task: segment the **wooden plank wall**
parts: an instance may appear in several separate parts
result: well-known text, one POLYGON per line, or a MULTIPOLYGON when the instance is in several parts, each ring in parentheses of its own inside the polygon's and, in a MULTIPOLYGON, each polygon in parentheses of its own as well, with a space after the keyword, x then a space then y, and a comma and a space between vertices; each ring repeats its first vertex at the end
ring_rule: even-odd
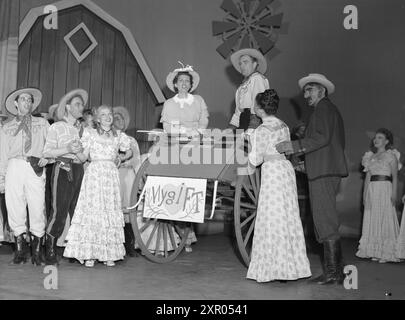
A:
MULTIPOLYGON (((43 100, 39 108, 39 112, 46 112, 49 106, 58 102, 62 95, 72 89, 80 87, 89 92, 89 107, 96 107, 102 104, 127 107, 131 116, 131 120, 128 133, 134 136, 137 129, 151 129, 156 127, 154 114, 157 101, 138 64, 121 33, 110 25, 82 6, 79 6, 64 10, 59 13, 59 30, 47 30, 43 28, 43 18, 39 18, 19 48, 18 87, 31 86, 40 88, 43 94, 43 100), (96 49, 84 60, 79 64, 64 41, 63 37, 81 22, 84 22, 98 42, 96 49)), ((142 150, 147 147, 141 146, 142 150)))

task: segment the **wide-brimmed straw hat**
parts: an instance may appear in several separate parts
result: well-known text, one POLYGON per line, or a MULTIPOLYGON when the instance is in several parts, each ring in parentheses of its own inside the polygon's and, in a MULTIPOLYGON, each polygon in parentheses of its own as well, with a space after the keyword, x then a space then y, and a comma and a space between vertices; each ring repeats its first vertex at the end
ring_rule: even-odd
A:
POLYGON ((241 57, 245 55, 248 55, 257 59, 258 64, 257 71, 263 74, 266 72, 267 68, 267 63, 266 59, 261 52, 253 48, 245 48, 237 51, 232 54, 230 58, 232 64, 236 70, 240 73, 241 73, 241 69, 239 63, 241 57))
POLYGON ((32 113, 39 105, 42 99, 42 94, 40 90, 36 88, 22 88, 24 89, 19 89, 14 91, 7 96, 6 101, 6 107, 7 111, 13 115, 17 115, 18 114, 18 110, 14 103, 16 98, 20 95, 26 93, 26 94, 30 94, 32 95, 34 100, 33 102, 33 106, 31 112, 32 113))
POLYGON ((46 113, 41 113, 42 115, 48 119, 56 120, 55 119, 55 112, 58 106, 58 104, 54 104, 52 105, 48 108, 48 112, 46 113))
POLYGON ((62 120, 65 114, 67 102, 75 96, 80 96, 83 100, 84 107, 87 104, 88 100, 88 94, 85 90, 81 89, 76 89, 71 91, 61 98, 60 103, 59 101, 58 106, 54 113, 54 119, 55 121, 62 120))
POLYGON ((182 68, 175 69, 175 70, 169 73, 166 79, 166 83, 168 87, 171 91, 176 92, 174 86, 173 81, 179 72, 186 72, 190 74, 193 79, 193 86, 189 92, 193 92, 198 86, 200 81, 200 77, 198 73, 194 71, 193 67, 189 65, 185 66, 180 62, 179 62, 182 66, 182 68))
POLYGON ((332 94, 335 90, 335 85, 323 75, 322 74, 312 73, 305 77, 304 77, 298 81, 299 87, 303 90, 305 86, 309 83, 317 83, 323 86, 327 89, 328 93, 328 94, 332 94))
POLYGON ((118 107, 113 107, 113 113, 116 114, 116 113, 121 115, 123 117, 125 125, 123 131, 126 131, 128 128, 131 120, 130 115, 127 109, 128 108, 126 108, 122 106, 116 106, 118 107))

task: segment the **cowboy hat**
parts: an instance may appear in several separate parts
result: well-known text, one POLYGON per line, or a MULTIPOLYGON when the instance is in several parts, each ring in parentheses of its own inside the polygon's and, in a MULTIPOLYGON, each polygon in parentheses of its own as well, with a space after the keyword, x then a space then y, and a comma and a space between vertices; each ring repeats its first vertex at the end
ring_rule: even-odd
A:
POLYGON ((242 56, 247 55, 257 59, 258 64, 257 71, 258 71, 263 74, 266 72, 267 68, 267 62, 265 58, 261 52, 255 49, 251 48, 245 48, 237 51, 232 54, 230 58, 232 64, 236 70, 240 73, 241 73, 241 69, 239 65, 239 61, 242 56))
POLYGON ((83 100, 83 105, 86 105, 88 100, 88 94, 85 90, 81 89, 76 89, 69 92, 64 96, 63 96, 58 104, 58 106, 54 112, 54 117, 53 117, 55 121, 62 120, 65 114, 66 106, 67 102, 75 96, 80 96, 83 100))
POLYGON ((55 117, 55 112, 58 106, 58 104, 54 104, 50 106, 48 110, 48 118, 50 119, 54 119, 55 117))
POLYGON ((189 92, 193 92, 198 86, 200 81, 200 77, 198 73, 194 71, 192 66, 187 65, 185 68, 182 63, 178 62, 184 67, 176 69, 168 74, 167 78, 166 79, 166 83, 168 87, 171 91, 176 92, 174 86, 173 81, 179 72, 186 72, 190 74, 193 80, 193 86, 189 92))
POLYGON ((130 115, 127 109, 128 108, 126 108, 122 106, 116 106, 118 107, 113 107, 113 113, 115 114, 119 114, 123 117, 125 125, 123 131, 125 131, 128 129, 130 122, 130 115))
POLYGON ((17 108, 14 103, 16 98, 20 95, 25 93, 28 94, 32 95, 34 100, 33 102, 33 106, 31 112, 32 113, 39 105, 42 99, 42 94, 40 90, 36 88, 22 88, 24 89, 19 89, 14 91, 7 96, 6 101, 6 107, 7 111, 13 115, 17 115, 18 111, 17 108))
POLYGON ((327 89, 328 93, 328 94, 332 94, 335 90, 335 88, 334 84, 323 75, 322 74, 312 73, 298 81, 299 87, 303 90, 305 86, 309 83, 317 83, 323 86, 327 89))

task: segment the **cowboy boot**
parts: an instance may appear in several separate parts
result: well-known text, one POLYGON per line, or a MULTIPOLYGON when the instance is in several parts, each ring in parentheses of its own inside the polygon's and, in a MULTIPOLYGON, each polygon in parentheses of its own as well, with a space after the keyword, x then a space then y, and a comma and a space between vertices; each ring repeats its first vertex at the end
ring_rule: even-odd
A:
POLYGON ((39 266, 43 264, 42 247, 42 241, 43 237, 40 238, 33 235, 32 237, 31 248, 31 258, 32 264, 39 266))
POLYGON ((136 251, 134 247, 135 243, 135 238, 133 233, 132 226, 130 223, 125 223, 124 229, 125 241, 124 245, 126 252, 127 255, 131 257, 138 257, 138 253, 136 251))
POLYGON ((324 251, 324 273, 320 276, 310 280, 314 282, 321 285, 330 284, 342 284, 345 276, 343 272, 342 255, 341 249, 340 240, 327 240, 323 243, 324 251))
POLYGON ((45 264, 48 265, 55 265, 59 262, 57 260, 56 247, 56 238, 48 234, 46 234, 45 247, 46 251, 45 256, 45 264))
POLYGON ((27 257, 26 258, 27 248, 27 244, 23 234, 20 235, 16 237, 15 238, 15 244, 16 248, 15 249, 15 253, 14 258, 12 263, 15 264, 22 264, 26 263, 27 257))

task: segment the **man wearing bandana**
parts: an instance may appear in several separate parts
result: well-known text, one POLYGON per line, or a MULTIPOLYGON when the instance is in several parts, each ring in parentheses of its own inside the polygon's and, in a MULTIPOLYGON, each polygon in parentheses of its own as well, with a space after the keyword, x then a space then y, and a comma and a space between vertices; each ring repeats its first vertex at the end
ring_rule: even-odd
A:
POLYGON ((80 154, 83 150, 80 140, 83 132, 82 126, 78 125, 78 119, 82 116, 84 108, 88 100, 88 93, 82 89, 76 89, 71 91, 62 97, 55 112, 55 123, 51 125, 47 137, 43 154, 46 159, 54 159, 55 163, 52 173, 51 182, 52 204, 46 228, 46 244, 45 263, 48 265, 56 265, 58 262, 56 251, 57 239, 62 236, 68 215, 72 220, 79 195, 84 172, 83 164, 80 158, 80 154))
POLYGON ((48 161, 42 157, 44 147, 49 125, 45 119, 31 116, 33 112, 39 105, 42 98, 41 92, 33 87, 13 91, 6 99, 6 109, 15 117, 0 129, 0 192, 5 192, 6 203, 10 227, 15 237, 16 248, 13 263, 18 264, 26 263, 27 257, 27 244, 26 240, 27 226, 27 204, 29 212, 29 232, 31 236, 32 264, 42 265, 41 240, 44 235, 46 219, 45 214, 45 172, 44 167, 48 161))

